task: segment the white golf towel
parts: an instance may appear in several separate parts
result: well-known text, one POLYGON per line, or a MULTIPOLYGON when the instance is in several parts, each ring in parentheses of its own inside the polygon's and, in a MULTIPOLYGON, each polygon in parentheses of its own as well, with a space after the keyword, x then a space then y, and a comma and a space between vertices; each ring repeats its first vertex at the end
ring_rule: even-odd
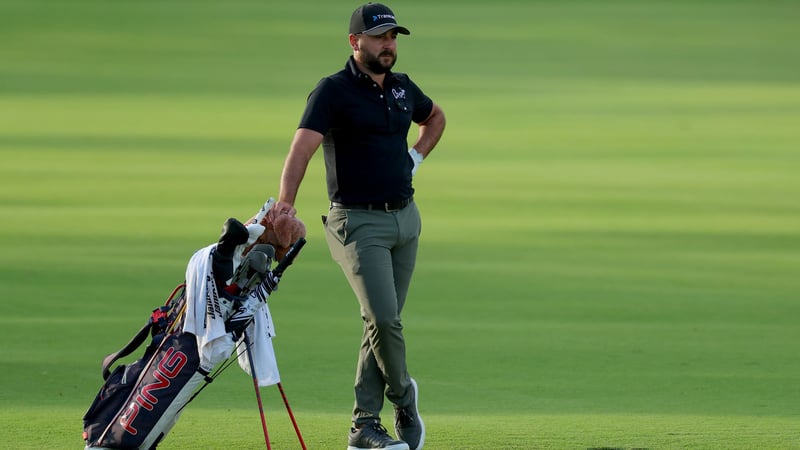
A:
MULTIPOLYGON (((186 285, 187 307, 183 330, 196 336, 202 367, 210 371, 215 366, 229 357, 235 346, 231 334, 225 331, 225 320, 230 314, 217 294, 217 287, 211 272, 212 262, 212 250, 216 248, 216 243, 195 252, 188 263, 186 271, 186 285)), ((252 297, 248 299, 254 306, 254 319, 247 329, 247 334, 253 340, 252 351, 259 386, 266 386, 278 383, 280 379, 271 339, 275 334, 268 305, 252 297)), ((252 376, 243 343, 237 360, 241 368, 252 376)))
MULTIPOLYGON (((254 320, 247 328, 245 335, 252 341, 251 352, 253 356, 256 373, 259 386, 267 386, 279 383, 280 379, 272 339, 275 335, 270 312, 267 303, 259 301, 253 292, 247 301, 255 307, 254 320)), ((240 349, 238 357, 238 364, 245 372, 252 376, 247 352, 240 349)), ((243 342, 242 349, 248 342, 243 342)))

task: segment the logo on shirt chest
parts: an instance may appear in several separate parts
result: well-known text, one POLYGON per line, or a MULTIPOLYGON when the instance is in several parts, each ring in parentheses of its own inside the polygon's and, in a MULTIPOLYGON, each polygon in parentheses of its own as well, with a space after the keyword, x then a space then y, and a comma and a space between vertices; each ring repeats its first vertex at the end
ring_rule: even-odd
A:
POLYGON ((404 89, 402 88, 392 88, 391 91, 393 95, 396 100, 401 99, 405 99, 406 97, 406 93, 404 89))

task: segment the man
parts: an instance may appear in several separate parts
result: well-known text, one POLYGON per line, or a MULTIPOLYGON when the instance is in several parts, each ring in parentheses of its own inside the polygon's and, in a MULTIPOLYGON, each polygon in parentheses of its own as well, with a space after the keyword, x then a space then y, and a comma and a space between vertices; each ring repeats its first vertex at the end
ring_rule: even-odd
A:
POLYGON ((323 148, 330 208, 325 224, 326 236, 332 257, 341 267, 359 301, 364 325, 356 372, 355 401, 347 449, 382 449, 399 450, 423 448, 425 434, 424 426, 417 409, 417 384, 408 374, 400 314, 404 305, 415 263, 421 224, 419 212, 413 201, 412 177, 440 139, 445 126, 444 112, 404 74, 391 72, 397 58, 397 34, 410 35, 409 29, 397 24, 393 13, 385 4, 369 3, 355 9, 350 21, 349 44, 353 51, 343 70, 322 79, 310 95, 283 169, 279 199, 270 214, 296 214, 294 203, 310 159, 321 143, 323 148), (396 440, 392 439, 379 420, 385 396, 394 404, 396 440), (412 148, 408 150, 407 137, 412 120, 418 124, 418 136, 412 148))

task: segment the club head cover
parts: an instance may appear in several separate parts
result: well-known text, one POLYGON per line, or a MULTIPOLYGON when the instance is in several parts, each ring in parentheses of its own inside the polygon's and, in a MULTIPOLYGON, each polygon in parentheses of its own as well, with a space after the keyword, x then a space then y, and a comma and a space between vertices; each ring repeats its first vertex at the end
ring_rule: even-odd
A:
POLYGON ((236 246, 246 243, 249 237, 249 233, 246 227, 235 218, 229 218, 223 225, 222 231, 217 246, 212 254, 212 270, 219 285, 223 285, 226 280, 230 279, 233 274, 233 257, 236 246))

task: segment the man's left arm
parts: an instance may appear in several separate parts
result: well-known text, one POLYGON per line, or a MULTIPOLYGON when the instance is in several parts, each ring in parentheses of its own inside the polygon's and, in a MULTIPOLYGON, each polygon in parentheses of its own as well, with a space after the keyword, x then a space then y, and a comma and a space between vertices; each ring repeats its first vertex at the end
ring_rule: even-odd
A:
POLYGON ((434 148, 440 139, 445 128, 446 121, 444 112, 438 105, 434 103, 430 114, 425 120, 419 123, 419 135, 413 147, 423 158, 427 157, 434 148))

